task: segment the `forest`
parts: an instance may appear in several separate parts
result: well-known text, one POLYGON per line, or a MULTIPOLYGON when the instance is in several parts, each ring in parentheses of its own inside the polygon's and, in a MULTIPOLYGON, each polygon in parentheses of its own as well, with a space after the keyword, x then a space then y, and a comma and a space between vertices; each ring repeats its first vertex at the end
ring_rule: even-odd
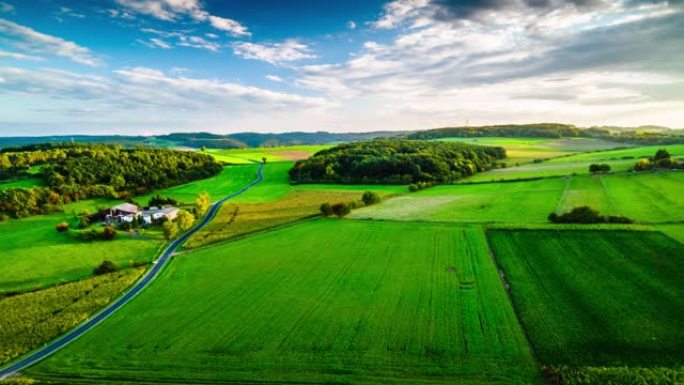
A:
POLYGON ((15 217, 22 217, 59 210, 62 204, 94 197, 107 197, 125 199, 151 191, 210 177, 221 173, 222 167, 211 156, 199 153, 137 147, 132 148, 104 145, 67 145, 63 146, 32 146, 4 152, 0 154, 0 180, 19 176, 31 167, 37 165, 43 165, 39 175, 45 183, 45 187, 34 187, 29 189, 17 188, 0 191, 0 213, 5 212, 15 217))
POLYGON ((298 161, 289 172, 292 183, 331 183, 354 184, 410 184, 420 182, 449 183, 469 175, 496 167, 497 161, 505 158, 506 154, 504 148, 479 146, 453 142, 436 142, 412 140, 377 140, 344 144, 316 153, 310 159, 298 161))

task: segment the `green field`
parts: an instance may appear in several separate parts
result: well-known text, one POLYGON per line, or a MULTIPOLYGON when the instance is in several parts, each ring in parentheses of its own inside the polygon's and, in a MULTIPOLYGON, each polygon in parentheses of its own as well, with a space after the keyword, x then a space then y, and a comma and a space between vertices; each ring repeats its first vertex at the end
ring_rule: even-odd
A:
POLYGON ((0 293, 29 290, 84 278, 91 276, 94 268, 104 260, 110 260, 123 267, 128 266, 135 262, 148 262, 154 258, 163 241, 159 234, 150 233, 141 239, 119 232, 115 240, 85 242, 77 239, 73 231, 66 233, 58 233, 55 229, 56 224, 65 220, 70 221, 74 229, 77 222, 73 217, 63 214, 37 216, 0 223, 0 263, 3 267, 0 271, 0 293))
POLYGON ((442 225, 329 220, 318 220, 177 257, 160 278, 124 308, 94 330, 45 361, 24 372, 28 377, 101 382, 126 381, 241 382, 389 383, 538 384, 540 376, 489 255, 482 230, 442 225))
POLYGON ((490 231, 488 236, 499 263, 505 271, 515 306, 542 364, 580 366, 675 366, 684 363, 684 271, 680 268, 684 259, 684 246, 657 232, 597 231, 490 231))
POLYGON ((0 190, 10 189, 17 188, 30 188, 36 186, 40 186, 45 185, 41 179, 33 177, 28 178, 24 178, 10 181, 0 181, 0 190))
POLYGON ((296 146, 264 147, 258 148, 230 149, 207 149, 206 152, 214 157, 219 161, 235 164, 243 164, 250 163, 254 161, 260 161, 265 157, 268 162, 291 161, 308 158, 310 156, 319 151, 332 147, 334 145, 298 145, 296 146))
POLYGON ((531 162, 535 159, 543 159, 569 155, 571 154, 610 149, 625 146, 622 144, 598 139, 584 138, 511 138, 489 137, 481 137, 477 138, 449 138, 437 139, 440 141, 455 141, 464 143, 488 146, 498 146, 506 148, 508 166, 512 166, 518 163, 527 163, 531 162))
POLYGON ((217 200, 231 194, 255 180, 258 167, 256 164, 242 165, 226 166, 219 175, 185 184, 161 190, 157 190, 145 195, 135 197, 136 201, 145 206, 150 198, 157 195, 165 197, 171 197, 183 203, 189 204, 193 203, 199 194, 206 192, 210 194, 212 200, 217 200))
POLYGON ((551 178, 529 181, 439 186, 389 200, 383 204, 357 210, 351 214, 351 218, 364 219, 441 221, 475 223, 546 223, 550 212, 566 212, 577 206, 589 205, 608 215, 622 215, 644 223, 684 222, 684 202, 680 196, 681 187, 684 183, 684 172, 645 172, 595 176, 587 175, 563 178, 551 178))
POLYGON ((613 171, 626 171, 632 169, 638 159, 653 156, 659 148, 666 148, 674 158, 684 157, 684 145, 663 145, 661 146, 648 146, 606 151, 599 151, 555 158, 541 163, 530 163, 519 166, 493 170, 475 175, 463 180, 463 182, 477 182, 506 180, 580 174, 589 174, 589 165, 593 163, 608 163, 613 171))
POLYGON ((111 301, 136 280, 145 271, 144 267, 137 267, 65 284, 34 292, 0 298, 0 365, 31 350, 60 335, 81 322, 111 301))

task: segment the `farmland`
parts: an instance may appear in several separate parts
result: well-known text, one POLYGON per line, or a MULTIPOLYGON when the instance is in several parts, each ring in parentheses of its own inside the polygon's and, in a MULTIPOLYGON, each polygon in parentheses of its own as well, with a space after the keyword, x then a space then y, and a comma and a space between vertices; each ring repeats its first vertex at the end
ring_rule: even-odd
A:
MULTIPOLYGON (((55 232, 55 224, 65 220, 72 222, 73 227, 78 222, 69 215, 61 214, 37 216, 0 223, 0 262, 3 267, 0 271, 0 293, 14 291, 24 291, 75 280, 91 276, 94 268, 107 258, 122 267, 138 262, 146 263, 154 257, 162 243, 161 237, 157 234, 149 234, 144 238, 130 237, 121 232, 114 240, 103 242, 86 242, 78 239, 72 232, 62 233, 55 232)), ((80 202, 81 207, 87 202, 80 202)))
POLYGON ((0 299, 0 364, 29 351, 56 337, 84 320, 90 315, 107 304, 140 276, 145 268, 137 267, 65 284, 36 292, 22 294, 0 299))
POLYGON ((540 163, 530 163, 519 166, 493 170, 467 178, 463 182, 475 182, 508 180, 579 174, 588 174, 589 165, 593 163, 605 163, 610 165, 613 171, 629 171, 639 159, 653 156, 659 148, 666 148, 674 158, 684 157, 684 145, 663 145, 661 146, 647 146, 613 150, 592 152, 554 158, 540 163))
POLYGON ((331 147, 333 145, 301 145, 299 146, 265 147, 255 148, 233 149, 209 149, 205 152, 213 156, 219 161, 234 164, 244 164, 251 163, 255 161, 261 161, 264 157, 268 162, 291 161, 308 158, 311 155, 321 150, 331 147))
POLYGON ((43 184, 42 180, 34 177, 24 178, 6 182, 0 182, 0 190, 16 188, 30 188, 36 186, 42 186, 43 184))
POLYGON ((657 172, 602 175, 596 176, 584 175, 565 178, 549 178, 530 181, 440 186, 389 200, 383 205, 364 208, 352 213, 352 218, 367 219, 440 221, 474 223, 546 223, 549 212, 566 212, 576 206, 587 205, 594 207, 610 215, 623 215, 643 223, 658 223, 684 220, 684 204, 677 193, 684 182, 684 172, 657 172))
POLYGON ((534 361, 489 256, 482 230, 442 225, 326 220, 318 220, 180 256, 152 286, 102 325, 46 361, 25 372, 29 377, 58 379, 67 382, 73 379, 110 382, 114 380, 163 382, 181 378, 187 382, 257 381, 266 382, 396 383, 531 384, 540 380, 534 361))
POLYGON ((488 235, 499 263, 505 271, 515 306, 527 330, 538 357, 543 364, 580 366, 668 366, 681 364, 684 359, 684 330, 680 323, 684 316, 684 275, 680 266, 684 257, 684 246, 657 232, 634 233, 619 231, 493 231, 488 235))

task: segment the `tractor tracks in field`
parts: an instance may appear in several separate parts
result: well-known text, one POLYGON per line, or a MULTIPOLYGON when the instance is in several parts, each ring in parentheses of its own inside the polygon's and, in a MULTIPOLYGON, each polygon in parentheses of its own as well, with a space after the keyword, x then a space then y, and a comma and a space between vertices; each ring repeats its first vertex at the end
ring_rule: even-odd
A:
POLYGON ((0 380, 14 376, 19 372, 41 361, 77 339, 94 328, 130 301, 141 292, 154 280, 173 257, 178 249, 193 235, 211 222, 225 202, 241 195, 262 182, 264 163, 259 163, 256 179, 236 192, 213 203, 199 223, 171 243, 153 263, 152 267, 134 284, 121 296, 81 324, 59 337, 11 362, 0 369, 0 380))

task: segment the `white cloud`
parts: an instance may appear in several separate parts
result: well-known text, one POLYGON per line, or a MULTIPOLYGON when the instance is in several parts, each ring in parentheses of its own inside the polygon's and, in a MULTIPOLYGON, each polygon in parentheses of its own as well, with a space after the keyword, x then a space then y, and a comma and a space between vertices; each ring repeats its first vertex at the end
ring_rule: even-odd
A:
POLYGON ((200 36, 190 35, 183 32, 173 31, 164 31, 148 28, 142 28, 141 32, 155 34, 167 40, 163 40, 158 38, 151 38, 146 41, 144 40, 139 40, 137 41, 151 48, 163 48, 167 49, 172 47, 172 45, 195 48, 204 49, 214 52, 219 51, 222 46, 220 43, 208 40, 200 36))
POLYGON ((280 76, 274 75, 270 75, 270 74, 265 76, 266 79, 275 82, 282 82, 284 81, 280 76))
POLYGON ((171 49, 172 47, 170 44, 163 40, 158 38, 150 38, 146 40, 140 39, 135 40, 137 41, 137 42, 150 48, 152 48, 171 49))
POLYGON ((0 41, 5 40, 18 49, 27 52, 49 54, 67 58, 78 63, 90 66, 96 66, 100 65, 100 60, 95 57, 88 48, 79 45, 74 42, 68 41, 58 37, 42 33, 32 29, 4 19, 0 19, 0 36, 5 36, 5 38, 0 37, 0 41))
POLYGON ((220 44, 207 40, 199 36, 190 36, 180 35, 177 45, 185 47, 199 48, 208 50, 213 52, 217 52, 221 48, 220 44))
POLYGON ((188 17, 199 22, 206 22, 215 29, 227 32, 234 36, 248 36, 251 34, 245 26, 234 20, 210 14, 203 7, 199 0, 116 0, 117 3, 130 10, 142 14, 149 15, 161 20, 170 21, 177 21, 181 16, 188 17))
POLYGON ((248 59, 265 61, 274 64, 286 62, 293 62, 308 59, 317 58, 310 50, 308 46, 295 40, 287 40, 281 43, 265 44, 261 44, 245 42, 238 42, 233 44, 233 50, 234 54, 243 58, 248 59))
POLYGON ((44 61, 44 59, 40 57, 36 56, 23 54, 21 53, 11 52, 0 50, 0 57, 11 58, 9 59, 28 61, 44 61))
POLYGON ((353 30, 357 28, 357 26, 356 22, 350 20, 350 21, 347 22, 347 28, 353 30))

